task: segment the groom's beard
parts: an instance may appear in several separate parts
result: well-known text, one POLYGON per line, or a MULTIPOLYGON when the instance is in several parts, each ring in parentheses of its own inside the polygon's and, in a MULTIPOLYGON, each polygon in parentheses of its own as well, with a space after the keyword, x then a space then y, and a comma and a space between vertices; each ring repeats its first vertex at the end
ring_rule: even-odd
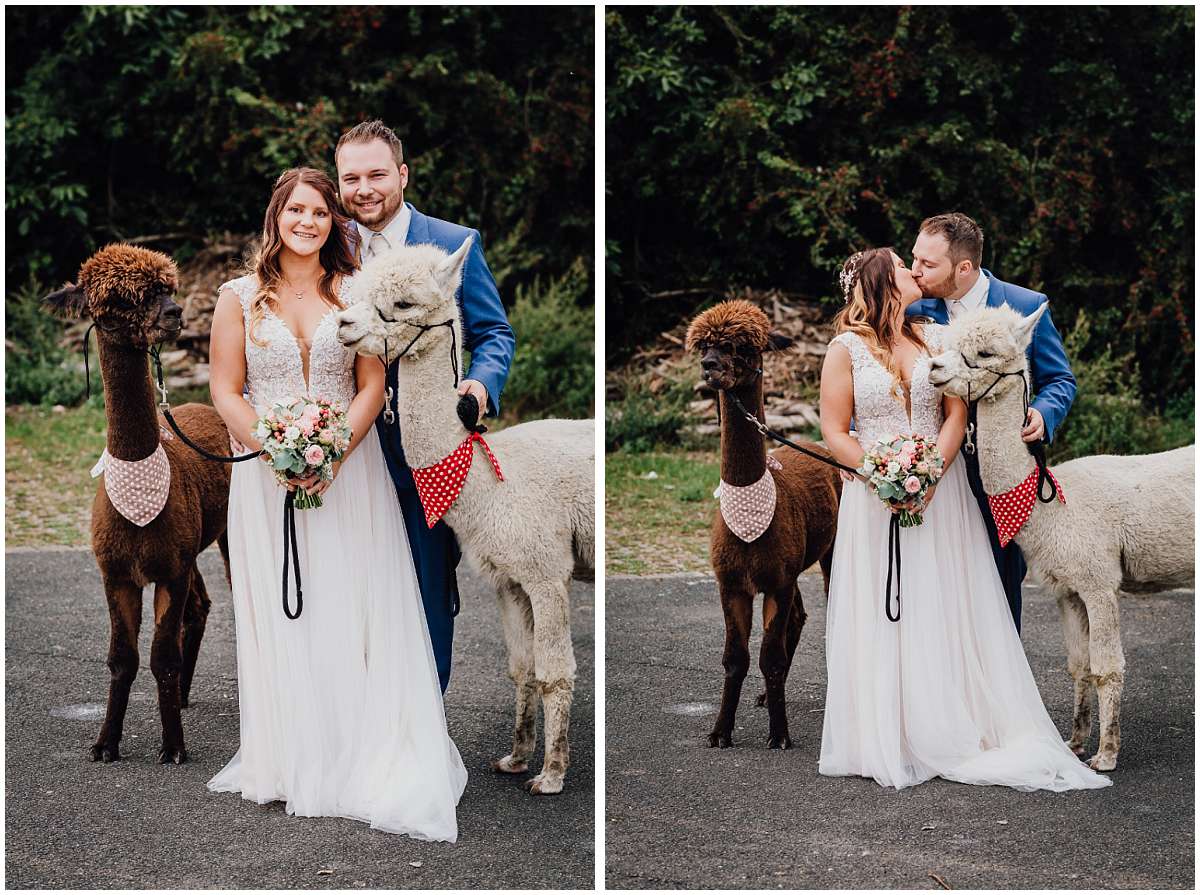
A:
POLYGON ((348 210, 353 218, 363 226, 377 231, 382 230, 384 225, 392 220, 398 211, 402 202, 402 192, 398 190, 383 199, 374 211, 368 213, 362 210, 357 203, 352 204, 348 210))
POLYGON ((920 287, 924 298, 933 299, 946 299, 955 292, 956 285, 951 277, 939 283, 930 285, 925 283, 923 280, 917 282, 920 287))

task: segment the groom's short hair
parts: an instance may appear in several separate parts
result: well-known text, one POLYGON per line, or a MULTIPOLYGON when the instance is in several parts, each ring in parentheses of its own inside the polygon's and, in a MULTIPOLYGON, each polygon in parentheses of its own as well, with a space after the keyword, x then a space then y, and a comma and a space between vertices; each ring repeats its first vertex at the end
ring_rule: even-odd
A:
POLYGON ((395 133, 380 120, 376 119, 361 122, 342 134, 335 148, 335 161, 343 145, 348 143, 361 144, 368 143, 374 140, 381 140, 387 144, 391 150, 395 160, 397 168, 404 164, 402 143, 395 133))
POLYGON ((955 266, 963 260, 970 260, 977 270, 981 267, 984 238, 982 230, 975 221, 963 213, 953 212, 936 215, 927 219, 920 225, 920 232, 932 235, 942 235, 948 242, 950 259, 955 266))

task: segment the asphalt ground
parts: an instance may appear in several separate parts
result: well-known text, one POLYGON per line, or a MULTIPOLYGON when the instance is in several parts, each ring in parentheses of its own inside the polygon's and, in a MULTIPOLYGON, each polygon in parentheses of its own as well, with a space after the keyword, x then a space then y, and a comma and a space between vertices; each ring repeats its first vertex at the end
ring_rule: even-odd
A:
MULTIPOLYGON (((149 669, 152 597, 144 600, 140 670, 131 694, 120 763, 92 763, 87 755, 102 720, 109 676, 105 664, 109 626, 99 574, 89 551, 7 552, 6 557, 6 888, 278 888, 453 888, 594 888, 594 591, 591 584, 572 584, 572 620, 578 675, 570 734, 572 762, 563 795, 533 798, 520 787, 523 778, 494 774, 489 764, 511 746, 512 694, 495 597, 479 578, 461 574, 462 609, 456 625, 455 666, 446 700, 448 725, 470 775, 458 809, 459 839, 456 844, 420 842, 346 819, 290 817, 280 802, 261 806, 232 794, 211 794, 204 785, 236 751, 239 733, 233 610, 219 555, 209 550, 200 563, 213 604, 183 727, 191 761, 181 766, 157 765, 155 755, 160 738, 154 678, 149 669)), ((541 745, 530 768, 541 768, 541 745)))
MULTIPOLYGON (((725 888, 738 889, 941 888, 933 873, 952 888, 1194 888, 1194 592, 1123 598, 1121 618, 1127 667, 1122 714, 1122 749, 1112 788, 1059 794, 957 784, 938 779, 897 792, 862 778, 828 778, 817 775, 825 684, 825 601, 819 576, 805 576, 800 580, 809 618, 786 686, 793 751, 767 750, 767 714, 752 703, 763 682, 757 670, 758 628, 752 643, 752 670, 744 686, 732 749, 709 749, 706 739, 718 708, 722 679, 723 621, 715 583, 711 577, 608 579, 606 590, 606 878, 609 889, 725 888)), ((1041 589, 1026 587, 1023 642, 1047 708, 1061 731, 1069 731, 1071 690, 1056 605, 1041 589)))

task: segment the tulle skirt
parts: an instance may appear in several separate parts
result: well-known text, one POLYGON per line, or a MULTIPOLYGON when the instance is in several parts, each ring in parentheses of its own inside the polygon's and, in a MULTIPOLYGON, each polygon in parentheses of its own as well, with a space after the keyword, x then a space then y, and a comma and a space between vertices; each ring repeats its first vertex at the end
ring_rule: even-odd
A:
POLYGON ((377 439, 372 432, 349 457, 319 507, 295 512, 304 600, 302 614, 294 621, 284 616, 281 591, 284 491, 263 462, 247 461, 233 467, 228 520, 237 645, 241 748, 207 786, 213 791, 236 792, 255 802, 285 801, 289 815, 346 817, 368 823, 374 828, 429 840, 456 841, 456 808, 468 775, 447 729, 433 654, 403 520, 377 439))
POLYGON ((830 776, 855 775, 873 778, 881 785, 903 788, 938 776, 963 783, 1004 785, 1027 791, 1095 788, 1111 785, 1111 780, 1089 769, 1068 749, 1045 709, 1017 633, 989 547, 986 530, 959 459, 946 473, 920 526, 902 529, 901 619, 895 624, 886 618, 884 608, 890 512, 862 482, 848 483, 843 490, 831 576, 826 635, 828 679, 819 772, 830 776))

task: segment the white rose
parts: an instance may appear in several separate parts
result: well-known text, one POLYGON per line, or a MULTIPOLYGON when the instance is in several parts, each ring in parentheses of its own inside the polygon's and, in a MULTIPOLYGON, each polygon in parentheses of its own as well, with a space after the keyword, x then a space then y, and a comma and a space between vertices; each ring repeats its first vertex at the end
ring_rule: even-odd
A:
POLYGON ((320 442, 327 445, 334 443, 336 437, 333 431, 326 429, 320 432, 319 439, 320 442))
POLYGON ((299 428, 293 425, 288 427, 284 432, 284 439, 291 441, 295 441, 301 435, 299 428))
POLYGON ((895 475, 899 473, 901 466, 898 461, 893 460, 887 464, 887 471, 889 475, 895 475))

